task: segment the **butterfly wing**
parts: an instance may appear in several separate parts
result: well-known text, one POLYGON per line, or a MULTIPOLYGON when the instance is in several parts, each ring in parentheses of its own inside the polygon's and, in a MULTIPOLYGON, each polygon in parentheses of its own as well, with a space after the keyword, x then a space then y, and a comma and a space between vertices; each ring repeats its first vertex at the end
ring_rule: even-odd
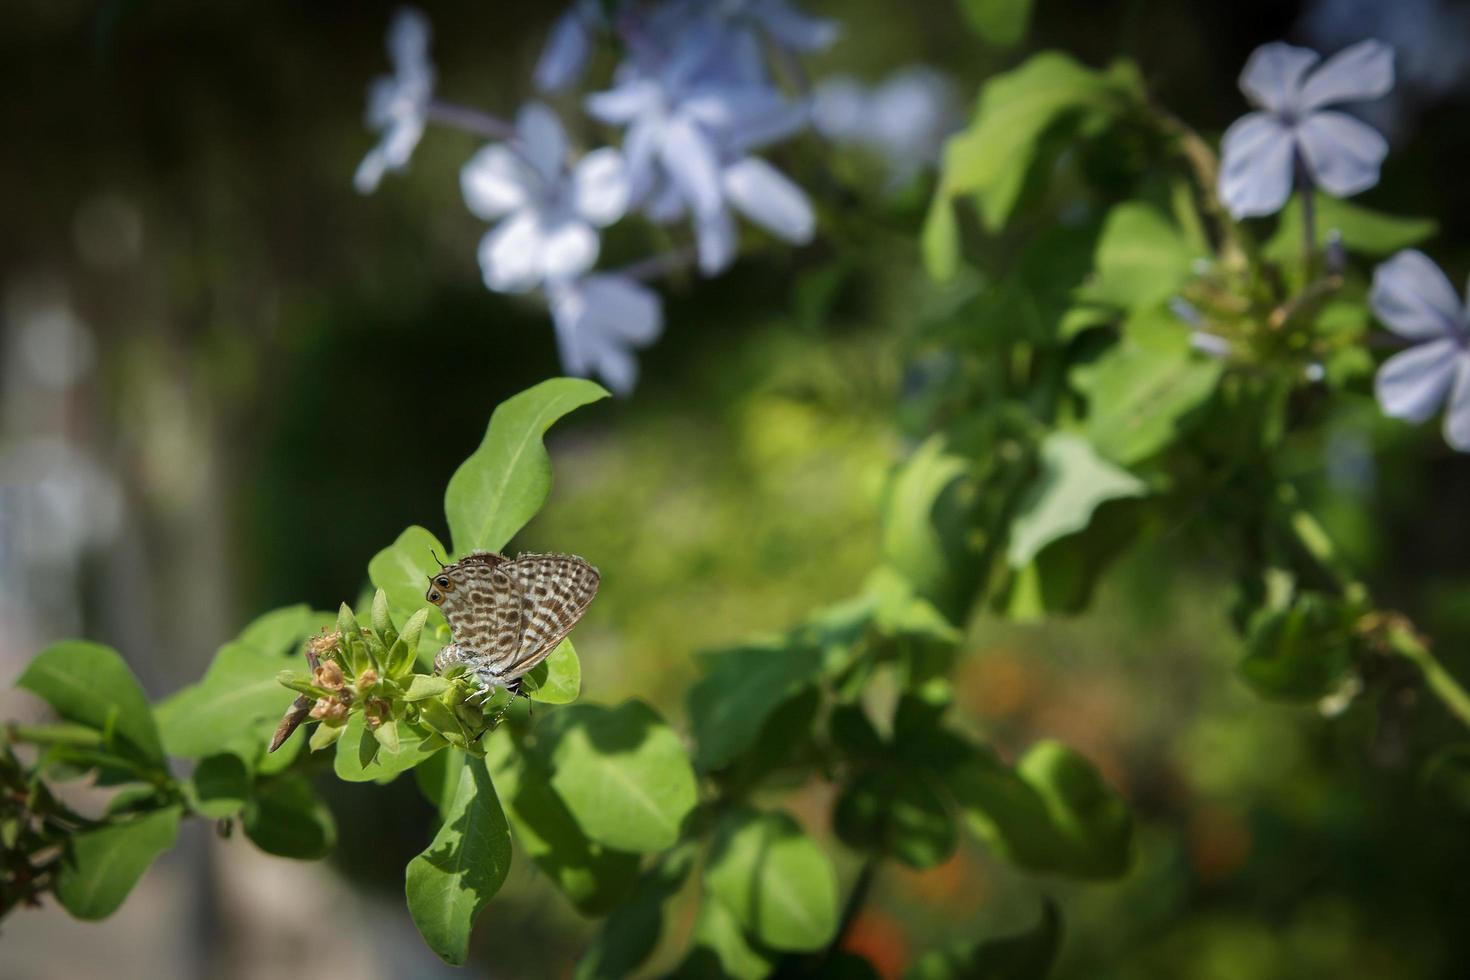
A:
POLYGON ((513 563, 497 555, 474 555, 444 570, 455 581, 455 587, 441 608, 450 626, 454 642, 458 647, 475 655, 475 659, 499 673, 514 663, 522 645, 524 603, 517 575, 510 570, 513 563))
POLYGON ((596 568, 576 556, 524 554, 502 566, 513 577, 521 602, 521 636, 518 650, 504 672, 508 680, 518 677, 538 666, 569 633, 584 614, 598 590, 600 575, 596 568))

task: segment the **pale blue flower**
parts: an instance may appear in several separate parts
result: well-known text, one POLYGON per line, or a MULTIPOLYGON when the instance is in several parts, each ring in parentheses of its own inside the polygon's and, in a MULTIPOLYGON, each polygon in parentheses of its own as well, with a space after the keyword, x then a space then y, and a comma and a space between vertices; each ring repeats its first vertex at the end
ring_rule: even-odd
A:
POLYGON ((1444 273, 1427 256, 1416 250, 1404 250, 1376 268, 1369 300, 1375 314, 1390 330, 1415 344, 1388 359, 1380 368, 1374 382, 1378 400, 1385 414, 1417 423, 1424 422, 1446 403, 1443 425, 1446 441, 1457 450, 1470 452, 1470 314, 1444 273))
POLYGON ((534 82, 540 91, 557 92, 570 87, 580 80, 586 68, 595 38, 604 25, 604 17, 598 0, 577 0, 554 24, 534 72, 534 82))
POLYGON ((752 149, 791 135, 805 125, 807 110, 768 85, 710 80, 707 72, 711 50, 695 42, 675 49, 658 65, 643 56, 620 67, 613 89, 587 97, 586 110, 600 121, 626 127, 622 145, 635 200, 643 202, 653 220, 668 222, 690 214, 696 223, 700 268, 708 275, 724 269, 733 257, 734 226, 728 209, 731 205, 777 234, 794 241, 810 240, 810 206, 802 192, 767 164, 748 156, 752 149), (775 195, 770 201, 754 199, 767 192, 775 195))
POLYGON ((1383 137, 1371 127, 1346 113, 1328 110, 1329 106, 1381 97, 1392 88, 1394 75, 1392 48, 1372 39, 1353 45, 1320 64, 1316 52, 1282 43, 1265 44, 1253 53, 1241 74, 1240 87, 1259 109, 1234 122, 1223 138, 1218 194, 1236 218, 1271 214, 1283 208, 1298 174, 1337 197, 1352 196, 1376 184, 1388 147, 1383 137))
POLYGON ((401 171, 406 167, 424 131, 435 80, 435 70, 428 57, 430 27, 427 18, 416 8, 402 8, 395 14, 387 34, 387 48, 394 71, 392 75, 378 77, 370 84, 366 118, 368 128, 381 133, 380 141, 362 160, 354 176, 354 184, 359 192, 367 194, 375 190, 386 170, 401 171))
POLYGON ((572 375, 600 377, 616 394, 628 395, 636 383, 639 368, 632 349, 647 346, 657 338, 663 327, 662 305, 658 294, 629 276, 614 274, 600 274, 550 286, 547 294, 563 365, 572 375))
POLYGON ((547 107, 534 103, 524 106, 517 119, 517 137, 513 142, 492 144, 479 151, 461 170, 461 185, 467 205, 478 217, 500 222, 484 236, 478 253, 486 286, 500 292, 526 292, 546 283, 570 282, 591 270, 601 248, 597 229, 613 223, 625 213, 629 198, 629 183, 622 156, 613 148, 593 150, 569 169, 567 138, 559 120, 547 107))
POLYGON ((914 176, 937 162, 945 139, 953 133, 962 120, 953 86, 942 74, 925 66, 911 66, 895 72, 876 86, 868 87, 848 76, 829 76, 815 87, 812 109, 813 128, 835 142, 853 144, 880 156, 888 166, 890 188, 906 185, 914 176))

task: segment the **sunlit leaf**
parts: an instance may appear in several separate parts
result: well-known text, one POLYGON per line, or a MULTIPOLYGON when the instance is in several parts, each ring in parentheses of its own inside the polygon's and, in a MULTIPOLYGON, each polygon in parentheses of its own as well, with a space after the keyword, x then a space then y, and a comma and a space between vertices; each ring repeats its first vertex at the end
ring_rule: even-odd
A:
POLYGON ((716 829, 705 871, 706 886, 751 936, 772 949, 795 951, 820 949, 830 941, 837 927, 837 880, 829 858, 788 814, 741 809, 728 812, 716 829))
POLYGON ((1048 543, 1086 528, 1099 504, 1111 500, 1145 495, 1147 486, 1136 477, 1099 457, 1087 440, 1072 433, 1054 432, 1044 442, 1041 451, 1041 468, 1019 507, 1012 525, 1008 556, 1013 567, 1025 567, 1048 543))
POLYGON ((163 748, 152 710, 140 685, 122 658, 109 647, 80 641, 67 641, 50 646, 33 659, 15 684, 43 698, 63 719, 104 733, 104 744, 146 764, 160 768, 164 765, 163 748))
POLYGON ((75 917, 86 920, 98 920, 108 917, 119 907, 153 861, 172 846, 177 835, 182 810, 176 806, 146 813, 134 818, 113 822, 101 828, 82 832, 72 838, 69 860, 64 861, 58 874, 56 892, 58 900, 75 917))

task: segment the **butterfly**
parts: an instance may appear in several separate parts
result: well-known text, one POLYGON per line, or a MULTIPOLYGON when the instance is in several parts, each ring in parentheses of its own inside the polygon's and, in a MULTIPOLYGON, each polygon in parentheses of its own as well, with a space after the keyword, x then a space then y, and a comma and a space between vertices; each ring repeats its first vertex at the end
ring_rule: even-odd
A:
POLYGON ((504 688, 513 696, 519 693, 522 677, 546 659, 583 616, 601 584, 599 571, 580 557, 555 554, 523 554, 513 559, 495 552, 475 552, 433 574, 424 598, 441 609, 450 627, 453 639, 435 657, 435 672, 441 675, 459 666, 479 687, 483 697, 488 698, 495 688, 504 688))

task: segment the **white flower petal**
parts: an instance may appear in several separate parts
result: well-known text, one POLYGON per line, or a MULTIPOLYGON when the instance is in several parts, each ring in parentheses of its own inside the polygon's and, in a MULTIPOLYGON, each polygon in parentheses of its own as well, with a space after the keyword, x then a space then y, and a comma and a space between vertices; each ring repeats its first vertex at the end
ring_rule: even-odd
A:
POLYGON ((662 101, 661 91, 657 83, 648 79, 636 79, 616 86, 609 90, 588 95, 584 100, 584 108, 590 116, 602 122, 615 125, 627 124, 637 117, 656 111, 662 101))
POLYGON ((637 363, 629 348, 651 343, 662 330, 662 308, 658 294, 626 276, 596 275, 551 290, 550 305, 564 365, 569 372, 580 375, 597 374, 620 396, 630 393, 637 380, 637 363))
POLYGON ((643 206, 643 213, 651 220, 659 224, 671 224, 682 219, 687 212, 683 199, 678 189, 669 180, 663 180, 656 187, 643 206))
POLYGON ((802 189, 764 160, 754 157, 747 157, 726 168, 723 183, 727 199, 746 216, 779 237, 794 243, 803 244, 811 241, 815 226, 815 217, 809 200, 802 189))
POLYGON ((1242 117, 1227 130, 1222 141, 1222 154, 1218 189, 1221 198, 1232 215, 1238 218, 1271 214, 1281 209, 1290 194, 1293 178, 1295 143, 1291 130, 1282 125, 1276 117, 1268 113, 1256 112, 1242 117))
POLYGON ((1258 105, 1277 113, 1294 111, 1297 107, 1303 78, 1308 70, 1321 59, 1315 51, 1279 42, 1259 46, 1248 59, 1239 80, 1242 91, 1258 105))
POLYGON ((1388 151, 1388 143, 1376 130, 1354 117, 1335 111, 1317 111, 1306 117, 1297 127, 1297 138, 1306 164, 1316 182, 1334 196, 1352 196, 1378 183, 1380 167, 1388 151))
POLYGON ((572 175, 572 192, 575 211, 594 225, 605 227, 620 219, 626 211, 630 198, 631 187, 627 168, 620 152, 605 146, 589 153, 575 166, 572 175))
POLYGON ((495 291, 516 293, 530 291, 541 282, 543 269, 542 256, 544 237, 539 216, 529 209, 514 214, 487 233, 481 241, 478 254, 484 280, 488 288, 495 291))
POLYGON ((698 262, 701 272, 707 276, 714 276, 725 270, 733 262, 738 242, 737 232, 733 218, 727 208, 721 207, 711 211, 695 215, 695 225, 698 262))
POLYGON ((1456 367, 1453 384, 1443 422, 1443 429, 1446 440, 1451 447, 1462 452, 1470 452, 1470 355, 1462 350, 1455 361, 1456 367))
POLYGON ((816 131, 831 139, 848 139, 864 132, 864 117, 867 110, 869 99, 866 89, 851 76, 829 76, 818 84, 814 90, 811 111, 811 119, 816 131))
POLYGON ((386 169, 386 162, 381 147, 376 146, 366 154, 356 170, 354 177, 354 186, 358 192, 365 195, 373 193, 380 183, 386 169))
POLYGON ((1347 48, 1325 61, 1308 76, 1300 92, 1299 111, 1307 112, 1334 104, 1375 99, 1387 94, 1394 85, 1393 48, 1376 40, 1365 40, 1347 48))
POLYGON ((466 204, 471 212, 485 220, 495 220, 528 204, 532 200, 540 179, 520 154, 503 144, 492 144, 481 149, 461 169, 461 187, 466 204))
POLYGON ((543 104, 533 102, 525 105, 518 114, 516 127, 520 148, 526 158, 547 183, 553 183, 560 179, 564 167, 568 149, 566 134, 557 116, 543 104))
POLYGON ((410 7, 405 7, 398 10, 390 23, 387 35, 387 49, 391 60, 399 72, 417 73, 427 65, 431 29, 428 19, 420 10, 410 7))
POLYGON ((636 346, 646 346, 659 336, 663 325, 661 300, 656 292, 628 276, 614 275, 593 275, 583 280, 583 293, 589 302, 592 319, 602 333, 636 346))
POLYGON ((592 39, 590 30, 579 4, 565 12, 554 25, 534 71, 534 82, 541 91, 560 91, 575 83, 585 68, 591 48, 592 39))
POLYGON ((720 189, 720 174, 715 149, 706 136, 695 123, 685 118, 676 116, 664 125, 660 134, 659 155, 663 166, 695 213, 715 212, 723 207, 720 189))
POLYGON ((1454 341, 1446 339, 1433 341, 1410 348, 1391 357, 1380 368, 1375 379, 1375 392, 1383 412, 1389 416, 1419 423, 1432 416, 1444 400, 1455 372, 1455 366, 1463 360, 1460 349, 1454 341))
POLYGON ((1417 250, 1403 250, 1378 266, 1374 272, 1370 298, 1370 304, 1377 318, 1396 334, 1414 340, 1426 340, 1447 337, 1456 338, 1465 334, 1466 315, 1450 281, 1433 261, 1417 250))
POLYGON ((540 258, 541 264, 540 275, 544 280, 553 282, 573 280, 588 271, 595 264, 600 248, 599 236, 591 226, 580 220, 568 220, 548 229, 543 228, 544 241, 540 258))

